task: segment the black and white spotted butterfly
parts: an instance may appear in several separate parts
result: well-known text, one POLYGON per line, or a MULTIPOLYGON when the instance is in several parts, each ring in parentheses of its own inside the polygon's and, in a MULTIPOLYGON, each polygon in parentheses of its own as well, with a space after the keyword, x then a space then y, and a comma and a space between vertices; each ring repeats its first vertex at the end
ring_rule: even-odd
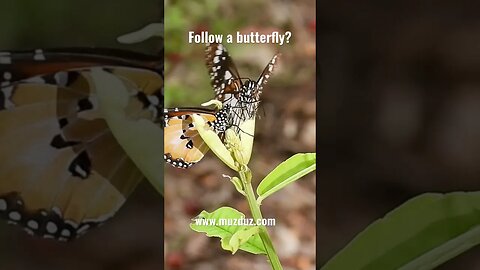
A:
POLYGON ((94 78, 97 71, 107 75, 111 80, 102 81, 102 85, 111 86, 113 100, 121 94, 116 87, 120 83, 129 93, 125 94, 124 107, 118 109, 129 123, 150 122, 161 128, 163 107, 163 55, 146 55, 122 50, 93 48, 69 48, 44 50, 0 52, 0 217, 7 219, 9 223, 21 225, 28 233, 60 240, 71 240, 106 221, 114 215, 144 176, 135 163, 128 155, 107 123, 103 108, 99 102, 100 84, 94 78))
POLYGON ((230 57, 224 45, 216 43, 212 44, 207 44, 206 53, 206 62, 210 78, 211 84, 214 90, 215 98, 220 101, 225 105, 229 105, 231 110, 229 122, 230 126, 238 127, 240 123, 255 116, 260 102, 260 98, 263 88, 269 79, 278 60, 279 54, 274 55, 265 68, 257 80, 241 77, 233 61, 230 57))
POLYGON ((260 96, 264 87, 272 73, 277 61, 279 54, 274 55, 265 68, 257 80, 253 80, 240 77, 239 73, 228 53, 225 47, 221 44, 207 44, 205 58, 212 85, 216 99, 223 103, 223 107, 219 110, 208 110, 200 108, 178 109, 165 110, 165 148, 164 157, 167 163, 180 168, 188 168, 202 159, 208 148, 201 139, 192 120, 191 115, 195 113, 201 115, 212 128, 216 132, 222 137, 226 130, 233 127, 236 132, 240 135, 241 131, 239 127, 242 122, 255 117, 260 101, 260 96))

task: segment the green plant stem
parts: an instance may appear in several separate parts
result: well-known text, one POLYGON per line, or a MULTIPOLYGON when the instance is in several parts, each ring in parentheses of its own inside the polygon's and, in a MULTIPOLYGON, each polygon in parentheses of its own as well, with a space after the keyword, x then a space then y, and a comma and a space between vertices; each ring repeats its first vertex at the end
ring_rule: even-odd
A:
MULTIPOLYGON (((257 205, 256 199, 251 182, 251 177, 247 176, 245 171, 240 171, 239 174, 241 180, 244 186, 247 199, 252 215, 255 220, 263 219, 258 203, 257 205)), ((273 270, 281 270, 283 269, 280 262, 273 245, 267 230, 264 225, 258 225, 260 230, 259 234, 265 247, 268 258, 273 270)), ((249 174, 251 172, 248 170, 249 174)))

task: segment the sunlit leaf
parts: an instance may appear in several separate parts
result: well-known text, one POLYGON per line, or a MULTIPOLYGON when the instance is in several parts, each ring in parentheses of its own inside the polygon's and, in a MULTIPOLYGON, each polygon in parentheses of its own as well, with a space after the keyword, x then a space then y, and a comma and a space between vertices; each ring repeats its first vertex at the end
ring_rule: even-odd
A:
POLYGON ((259 195, 257 202, 260 204, 265 198, 307 174, 315 170, 316 166, 316 153, 303 153, 301 154, 296 154, 280 164, 265 177, 261 182, 257 188, 257 194, 259 195))
POLYGON ((215 154, 218 157, 228 166, 234 170, 238 171, 239 170, 230 152, 226 148, 225 146, 218 136, 211 128, 207 126, 204 119, 198 115, 193 114, 192 117, 194 123, 197 128, 199 134, 208 146, 215 154))
POLYGON ((217 237, 221 238, 221 242, 222 248, 231 252, 234 253, 239 249, 255 254, 264 254, 266 253, 261 239, 258 233, 257 229, 251 229, 257 227, 241 225, 227 225, 229 224, 233 224, 234 220, 239 220, 245 218, 245 215, 237 210, 229 207, 222 207, 210 213, 206 211, 202 211, 190 225, 191 229, 198 232, 206 233, 207 236, 212 237, 217 237), (220 223, 221 218, 226 223, 222 225, 220 223))
POLYGON ((323 270, 363 269, 433 269, 448 260, 480 243, 480 192, 457 192, 446 194, 423 194, 408 201, 372 224, 359 234, 342 250, 328 262, 324 265, 323 270))
MULTIPOLYGON (((253 227, 246 227, 242 230, 238 231, 233 234, 228 242, 228 250, 231 250, 233 255, 242 245, 243 245, 247 243, 249 239, 253 237, 259 233, 259 229, 258 225, 253 227)), ((222 246, 223 248, 223 243, 227 241, 222 241, 222 246)))

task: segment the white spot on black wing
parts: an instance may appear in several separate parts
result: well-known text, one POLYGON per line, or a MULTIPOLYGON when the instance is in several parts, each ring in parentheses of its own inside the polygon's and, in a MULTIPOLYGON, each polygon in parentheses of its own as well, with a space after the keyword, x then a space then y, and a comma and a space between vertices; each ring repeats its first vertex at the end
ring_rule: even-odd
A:
POLYGON ((36 61, 42 61, 46 60, 45 56, 42 49, 36 49, 34 53, 33 59, 36 61))
POLYGON ((61 232, 61 235, 64 237, 68 238, 72 235, 71 231, 67 229, 63 229, 61 232))
POLYGON ((10 72, 6 71, 3 73, 3 78, 8 81, 12 79, 12 74, 10 72))
POLYGON ((30 220, 27 222, 27 226, 32 229, 35 230, 37 230, 39 227, 39 225, 37 221, 35 220, 30 220))
POLYGON ((55 234, 57 232, 58 228, 58 227, 54 222, 50 221, 48 221, 46 227, 46 231, 50 234, 55 234))
POLYGON ((91 160, 86 151, 82 151, 70 164, 68 168, 68 171, 74 176, 84 179, 88 178, 91 172, 91 160))
POLYGON ((227 70, 226 72, 225 70, 224 80, 228 80, 232 78, 232 76, 231 72, 227 70))
POLYGON ((0 199, 0 211, 4 211, 7 210, 8 205, 7 204, 6 200, 4 199, 0 199))
POLYGON ((60 72, 56 74, 60 74, 59 75, 55 77, 58 83, 63 86, 65 87, 69 86, 74 82, 75 82, 80 75, 79 72, 74 71, 70 71, 68 72, 60 72))
POLYGON ((164 153, 164 160, 168 163, 175 167, 179 168, 186 169, 190 167, 196 163, 191 162, 187 162, 182 159, 184 158, 173 158, 170 153, 166 153, 165 155, 164 153))
POLYGON ((11 57, 11 53, 9 52, 0 52, 0 64, 11 64, 12 60, 11 57))
POLYGON ((55 79, 57 85, 64 87, 67 86, 68 82, 68 73, 64 71, 62 71, 55 73, 54 78, 54 81, 55 79))
POLYGON ((192 149, 193 147, 193 141, 191 140, 189 140, 187 144, 186 143, 186 147, 189 149, 192 149))
POLYGON ((9 219, 11 219, 13 221, 20 221, 22 216, 21 215, 20 213, 16 211, 13 211, 8 214, 9 219))
POLYGON ((90 225, 89 224, 85 224, 83 225, 77 230, 77 234, 82 234, 86 232, 90 227, 90 225))

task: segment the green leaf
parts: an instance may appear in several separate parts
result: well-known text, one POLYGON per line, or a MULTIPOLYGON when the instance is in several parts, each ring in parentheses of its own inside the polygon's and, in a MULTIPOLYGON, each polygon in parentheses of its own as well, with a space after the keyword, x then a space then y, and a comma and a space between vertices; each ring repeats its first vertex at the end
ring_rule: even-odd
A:
POLYGON ((342 250, 328 262, 324 265, 323 270, 352 269, 432 269, 463 252, 480 243, 480 192, 456 192, 447 194, 423 194, 408 201, 388 214, 383 218, 374 222, 358 235, 342 250))
POLYGON ((229 224, 233 224, 234 220, 239 220, 245 218, 244 214, 233 208, 227 207, 222 207, 210 213, 206 211, 202 211, 190 225, 191 229, 197 232, 203 232, 209 237, 217 237, 221 238, 221 244, 223 249, 228 250, 234 253, 239 249, 255 254, 266 254, 263 243, 258 233, 253 233, 252 226, 238 225, 227 225, 229 224), (220 224, 221 221, 226 221, 226 224, 220 224))
POLYGON ((238 177, 231 177, 229 176, 224 174, 223 176, 229 179, 235 187, 238 192, 243 195, 246 196, 246 194, 243 189, 243 185, 241 181, 238 177))
MULTIPOLYGON (((231 236, 229 241, 228 242, 228 250, 231 250, 233 255, 240 247, 240 246, 246 244, 251 237, 253 237, 259 233, 259 228, 260 227, 257 226, 253 227, 246 227, 236 232, 231 236)), ((222 242, 222 248, 224 245, 222 240, 222 242)))
POLYGON ((257 188, 257 193, 259 196, 257 201, 260 205, 265 198, 289 184, 297 180, 307 174, 315 170, 316 166, 316 153, 303 153, 301 154, 296 154, 280 164, 263 179, 257 188))

